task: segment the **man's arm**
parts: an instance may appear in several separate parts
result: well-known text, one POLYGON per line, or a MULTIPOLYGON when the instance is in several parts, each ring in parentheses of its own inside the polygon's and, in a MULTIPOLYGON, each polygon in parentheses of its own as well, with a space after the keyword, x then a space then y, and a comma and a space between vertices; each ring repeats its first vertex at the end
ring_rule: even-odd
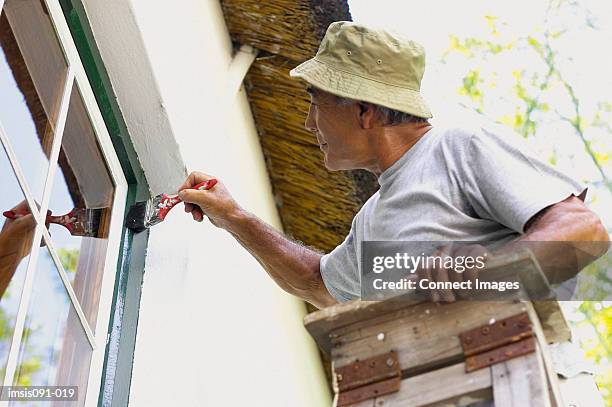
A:
MULTIPOLYGON (((607 252, 609 248, 609 236, 606 229, 597 215, 588 209, 580 199, 572 195, 566 199, 543 209, 526 223, 524 234, 514 241, 493 252, 493 257, 527 249, 533 253, 547 278, 552 283, 560 283, 573 277, 583 268, 607 252)), ((479 274, 473 270, 461 274, 442 267, 419 270, 419 277, 437 281, 454 281, 471 280, 473 283, 479 274)), ((488 251, 482 246, 476 245, 463 245, 454 250, 446 247, 447 255, 479 257, 488 251)), ((434 302, 440 301, 451 302, 456 299, 456 293, 451 290, 430 290, 429 294, 434 302)))
POLYGON ((185 212, 191 212, 195 221, 202 221, 204 214, 216 226, 226 230, 244 247, 255 257, 265 270, 282 289, 320 308, 338 303, 329 293, 323 282, 320 271, 320 254, 297 243, 290 240, 258 218, 240 207, 233 199, 223 184, 219 182, 215 187, 207 191, 200 191, 187 189, 198 183, 214 177, 198 172, 193 172, 179 189, 179 194, 185 203, 185 212))
POLYGON ((525 234, 519 239, 522 241, 562 241, 577 242, 582 241, 605 242, 609 242, 609 237, 606 229, 597 215, 586 207, 583 201, 576 196, 572 195, 566 199, 542 210, 528 221, 525 227, 525 234))
POLYGON ((16 270, 20 263, 30 252, 34 235, 35 223, 34 219, 25 200, 19 204, 12 208, 11 211, 28 213, 15 219, 6 219, 0 233, 0 298, 1 300, 12 279, 16 270))
POLYGON ((549 280, 553 283, 559 283, 572 277, 579 271, 591 262, 606 253, 609 247, 609 234, 598 216, 586 207, 582 200, 572 195, 566 199, 542 210, 528 221, 525 227, 525 233, 514 244, 510 244, 506 249, 511 249, 517 246, 525 246, 530 248, 538 260, 549 280))

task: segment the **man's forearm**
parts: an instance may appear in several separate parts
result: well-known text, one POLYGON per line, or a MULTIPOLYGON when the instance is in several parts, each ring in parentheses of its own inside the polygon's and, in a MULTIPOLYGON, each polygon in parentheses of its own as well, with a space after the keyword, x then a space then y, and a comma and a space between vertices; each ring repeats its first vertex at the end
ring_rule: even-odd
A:
POLYGON ((526 233, 509 247, 527 247, 534 253, 550 282, 557 283, 562 282, 572 277, 583 268, 608 251, 609 238, 606 230, 598 216, 586 208, 578 198, 573 196, 542 211, 530 221, 526 227, 526 233))
POLYGON ((328 292, 321 278, 319 262, 321 254, 290 240, 254 215, 244 210, 239 210, 233 215, 226 228, 237 240, 247 250, 254 256, 266 271, 282 289, 307 301, 320 308, 331 305, 336 302, 328 292))

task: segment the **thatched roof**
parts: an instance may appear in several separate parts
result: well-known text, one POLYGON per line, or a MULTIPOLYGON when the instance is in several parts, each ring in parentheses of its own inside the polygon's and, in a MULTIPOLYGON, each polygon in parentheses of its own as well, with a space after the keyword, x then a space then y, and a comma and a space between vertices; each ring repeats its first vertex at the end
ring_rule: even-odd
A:
POLYGON ((238 44, 248 44, 260 50, 259 56, 246 77, 246 88, 258 131, 273 189, 285 232, 296 239, 326 252, 331 250, 340 243, 348 231, 353 216, 378 186, 374 177, 364 171, 340 172, 328 172, 323 165, 323 157, 314 135, 303 128, 309 105, 309 98, 302 83, 289 78, 289 70, 314 55, 329 24, 334 21, 351 19, 346 0, 274 0, 263 2, 256 0, 222 0, 225 19, 233 41, 238 44))

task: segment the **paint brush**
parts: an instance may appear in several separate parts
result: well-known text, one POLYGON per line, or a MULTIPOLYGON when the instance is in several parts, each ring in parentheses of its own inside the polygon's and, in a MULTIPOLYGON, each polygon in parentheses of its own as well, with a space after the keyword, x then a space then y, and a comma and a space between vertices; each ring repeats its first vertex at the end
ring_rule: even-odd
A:
MULTIPOLYGON (((156 196, 146 201, 138 202, 131 207, 127 216, 125 226, 137 233, 142 231, 164 220, 170 210, 183 200, 177 195, 169 195, 164 193, 156 196)), ((206 190, 211 189, 218 181, 215 179, 210 179, 196 185, 189 189, 206 190)))
MULTIPOLYGON (((110 208, 75 208, 66 214, 59 216, 54 216, 49 213, 46 217, 45 224, 53 223, 63 226, 69 231, 72 236, 97 237, 100 229, 100 222, 103 215, 110 208)), ((16 211, 10 210, 3 212, 4 216, 11 219, 16 219, 31 213, 26 211, 16 211)))

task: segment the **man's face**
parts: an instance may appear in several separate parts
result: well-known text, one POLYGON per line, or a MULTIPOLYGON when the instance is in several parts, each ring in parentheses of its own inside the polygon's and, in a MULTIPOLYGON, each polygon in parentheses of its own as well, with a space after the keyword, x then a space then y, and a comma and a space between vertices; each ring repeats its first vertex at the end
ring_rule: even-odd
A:
POLYGON ((316 136, 321 149, 324 153, 324 160, 326 168, 330 170, 346 170, 363 168, 370 154, 367 144, 367 138, 359 125, 359 106, 355 103, 347 105, 338 104, 337 98, 333 95, 326 92, 314 89, 308 89, 311 96, 311 104, 305 124, 306 129, 312 131, 316 136))

